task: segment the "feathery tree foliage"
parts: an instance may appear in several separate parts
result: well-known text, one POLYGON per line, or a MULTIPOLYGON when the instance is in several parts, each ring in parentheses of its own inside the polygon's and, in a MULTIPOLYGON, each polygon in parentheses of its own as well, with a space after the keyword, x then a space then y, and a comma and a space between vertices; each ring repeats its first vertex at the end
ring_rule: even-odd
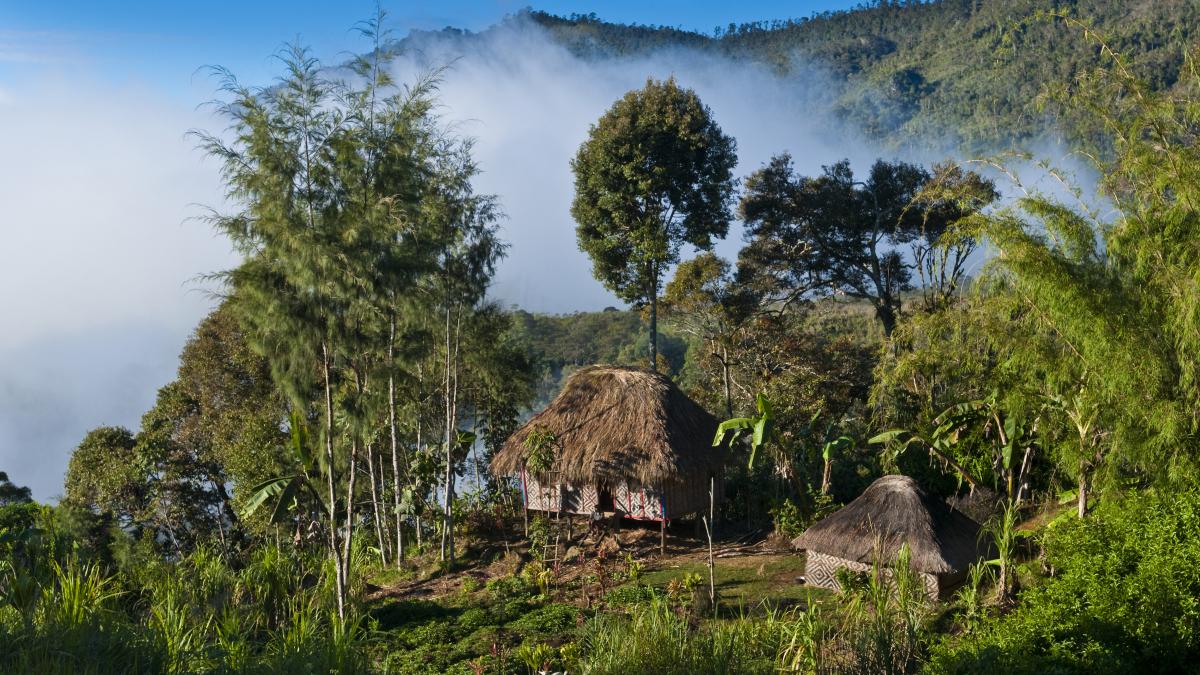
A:
MULTIPOLYGON (((352 78, 333 78, 304 48, 292 47, 282 57, 288 72, 271 88, 249 89, 221 70, 223 90, 232 98, 218 109, 230 121, 229 138, 200 132, 201 146, 221 160, 230 199, 245 208, 231 215, 213 215, 212 225, 230 238, 246 260, 221 277, 231 289, 231 304, 245 325, 250 342, 269 362, 272 378, 296 409, 319 418, 328 514, 324 527, 337 575, 338 612, 344 613, 360 474, 367 474, 377 543, 385 560, 391 548, 383 518, 382 466, 378 431, 383 420, 392 450, 393 506, 399 513, 399 456, 396 423, 396 382, 404 363, 420 355, 396 345, 400 314, 440 306, 445 316, 443 396, 446 492, 445 531, 452 549, 453 459, 450 452, 456 434, 457 336, 462 320, 459 310, 479 302, 502 249, 495 236, 493 199, 473 194, 469 181, 476 172, 468 144, 444 132, 432 112, 436 79, 429 78, 402 89, 387 75, 391 59, 381 14, 361 28, 375 49, 351 64, 352 78)), ((396 554, 401 554, 401 526, 397 519, 396 554)))
POLYGON ((624 301, 649 308, 649 368, 658 370, 657 325, 658 299, 667 269, 677 262, 684 243, 705 251, 728 232, 736 159, 736 141, 725 135, 694 91, 680 87, 672 77, 665 81, 648 80, 644 88, 626 93, 594 124, 571 164, 575 177, 575 195, 570 212, 578 224, 579 247, 592 258, 595 277, 624 301))

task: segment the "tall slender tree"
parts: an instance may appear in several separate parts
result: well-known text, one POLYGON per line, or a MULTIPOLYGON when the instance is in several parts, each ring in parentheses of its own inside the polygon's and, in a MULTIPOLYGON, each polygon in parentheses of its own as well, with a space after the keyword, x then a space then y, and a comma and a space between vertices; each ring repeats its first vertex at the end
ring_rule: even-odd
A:
MULTIPOLYGON (((324 449, 328 518, 325 527, 335 571, 339 613, 345 612, 359 473, 365 471, 374 479, 378 402, 374 383, 381 372, 395 373, 388 351, 397 300, 434 266, 440 240, 418 215, 421 206, 440 190, 439 163, 460 161, 464 151, 437 131, 430 98, 436 84, 429 80, 402 91, 386 75, 387 50, 379 49, 355 65, 353 78, 331 79, 305 49, 294 46, 284 53, 286 73, 273 87, 253 89, 242 86, 227 71, 218 71, 230 100, 218 108, 230 122, 228 137, 199 132, 201 146, 221 160, 229 198, 243 208, 231 215, 213 215, 212 225, 230 238, 246 260, 236 268, 219 276, 226 282, 251 342, 268 360, 274 380, 298 411, 319 410, 321 443, 324 449), (359 462, 366 449, 365 467, 359 462)), ((363 29, 380 48, 382 15, 363 29)), ((377 481, 371 499, 379 518, 380 501, 377 481)), ((382 523, 376 533, 383 543, 382 523)))

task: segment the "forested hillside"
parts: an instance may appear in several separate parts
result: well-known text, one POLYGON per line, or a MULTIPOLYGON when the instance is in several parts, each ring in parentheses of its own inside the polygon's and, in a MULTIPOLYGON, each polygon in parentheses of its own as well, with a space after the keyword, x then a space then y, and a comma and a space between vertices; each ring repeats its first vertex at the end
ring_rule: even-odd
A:
MULTIPOLYGON (((948 0, 931 2, 882 2, 846 12, 824 13, 805 18, 716 27, 711 36, 665 27, 631 26, 609 23, 594 15, 564 18, 536 11, 527 15, 576 53, 595 58, 621 57, 674 47, 688 47, 766 63, 785 73, 816 62, 845 84, 836 105, 865 132, 878 139, 919 145, 939 141, 945 133, 956 134, 967 151, 993 151, 1036 138, 1047 130, 1047 117, 1038 104, 1048 85, 1067 83, 1101 63, 1100 45, 1081 38, 1086 26, 1094 28, 1109 46, 1129 61, 1134 72, 1154 89, 1170 89, 1178 83, 1188 47, 1194 44, 1200 24, 1200 5, 1183 0, 1125 2, 1121 0, 948 0), (1072 19, 1050 18, 1051 12, 1072 19)), ((1085 120, 1076 120, 1069 131, 1094 133, 1085 120)))

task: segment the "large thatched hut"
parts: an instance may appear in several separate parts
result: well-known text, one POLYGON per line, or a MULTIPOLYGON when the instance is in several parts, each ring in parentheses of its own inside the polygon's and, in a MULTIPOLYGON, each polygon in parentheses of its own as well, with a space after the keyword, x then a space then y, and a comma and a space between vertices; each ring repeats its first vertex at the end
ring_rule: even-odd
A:
POLYGON ((930 496, 909 476, 889 475, 876 480, 864 493, 843 508, 813 525, 792 542, 793 546, 807 551, 806 582, 815 586, 838 589, 836 573, 840 567, 858 572, 871 570, 875 561, 885 563, 895 561, 902 545, 907 543, 911 556, 911 567, 920 574, 929 597, 936 598, 963 581, 970 565, 981 559, 989 548, 980 539, 980 525, 944 502, 930 496))
POLYGON ((708 510, 710 484, 715 483, 717 501, 721 499, 719 474, 724 458, 724 449, 711 446, 717 421, 666 377, 645 369, 593 365, 571 373, 557 398, 513 433, 491 462, 494 474, 519 477, 527 509, 578 514, 609 513, 641 520, 667 520, 708 510), (534 429, 548 431, 554 436, 555 458, 552 469, 538 477, 526 469, 529 452, 525 441, 534 429))

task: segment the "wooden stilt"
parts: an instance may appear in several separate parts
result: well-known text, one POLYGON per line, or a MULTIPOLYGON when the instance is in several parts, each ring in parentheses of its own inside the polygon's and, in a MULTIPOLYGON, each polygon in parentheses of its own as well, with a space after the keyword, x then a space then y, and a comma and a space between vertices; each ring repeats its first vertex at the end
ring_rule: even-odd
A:
POLYGON ((658 490, 659 494, 660 520, 660 556, 665 557, 665 531, 667 518, 666 511, 666 494, 665 485, 660 485, 658 490))

